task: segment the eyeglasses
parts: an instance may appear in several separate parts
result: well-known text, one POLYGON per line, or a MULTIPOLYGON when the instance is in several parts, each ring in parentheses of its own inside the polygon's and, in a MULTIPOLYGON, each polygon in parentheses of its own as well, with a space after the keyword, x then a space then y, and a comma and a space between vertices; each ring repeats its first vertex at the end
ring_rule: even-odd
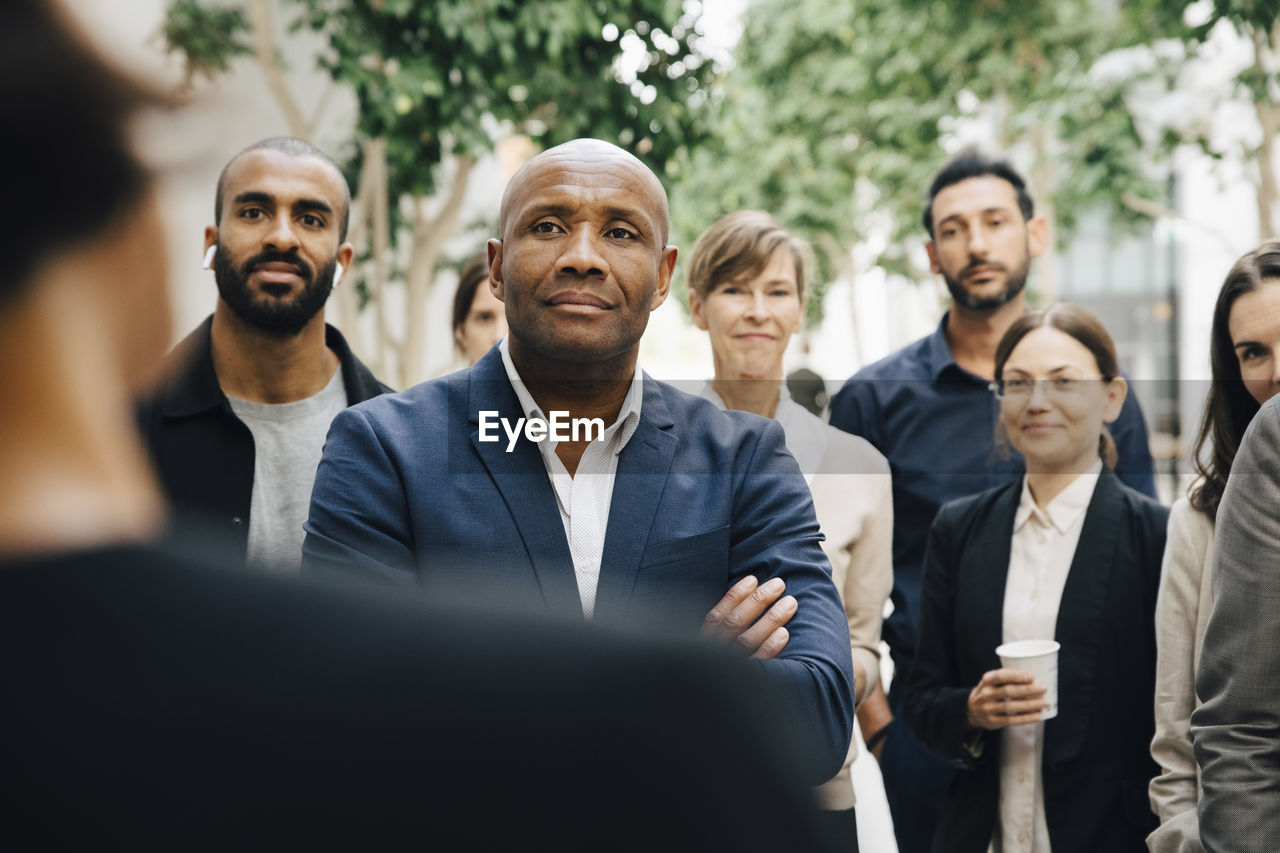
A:
POLYGON ((1032 396, 1037 385, 1042 385, 1048 395, 1057 398, 1067 398, 1079 395, 1091 382, 1104 379, 1102 377, 1056 377, 1045 379, 1013 378, 989 383, 988 387, 998 400, 1024 401, 1032 396))

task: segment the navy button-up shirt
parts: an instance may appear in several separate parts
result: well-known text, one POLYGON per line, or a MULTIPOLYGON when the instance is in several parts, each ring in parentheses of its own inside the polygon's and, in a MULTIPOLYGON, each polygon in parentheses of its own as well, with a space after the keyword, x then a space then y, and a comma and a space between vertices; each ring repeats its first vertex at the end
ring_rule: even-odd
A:
MULTIPOLYGON (((1003 453, 994 440, 999 404, 989 390, 987 381, 956 364, 945 337, 946 315, 934 333, 859 371, 833 396, 830 424, 868 440, 888 459, 891 468, 894 509, 893 553, 894 563, 893 613, 882 630, 900 673, 913 659, 923 559, 928 530, 939 508, 946 502, 1008 483, 1024 475, 1024 458, 1010 447, 1003 453)), ((1117 421, 1109 426, 1119 454, 1115 472, 1125 484, 1153 498, 1157 495, 1146 427, 1136 396, 1130 391, 1117 421)))

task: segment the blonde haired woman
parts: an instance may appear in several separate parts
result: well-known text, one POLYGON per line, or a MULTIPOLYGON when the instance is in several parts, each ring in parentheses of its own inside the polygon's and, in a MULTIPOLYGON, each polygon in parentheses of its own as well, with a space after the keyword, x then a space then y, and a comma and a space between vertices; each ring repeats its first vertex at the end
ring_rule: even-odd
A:
MULTIPOLYGON (((710 335, 716 377, 704 388, 703 395, 721 407, 751 412, 777 420, 784 430, 787 445, 809 482, 817 517, 826 539, 823 545, 848 617, 855 674, 855 702, 860 702, 879 681, 879 642, 884 603, 892 589, 892 501, 888 462, 868 442, 829 426, 790 398, 783 380, 783 355, 792 336, 801 329, 805 301, 803 253, 799 242, 764 212, 744 211, 723 216, 698 239, 690 256, 688 280, 690 306, 695 324, 710 335)), ((857 745, 852 742, 841 772, 817 790, 828 834, 845 850, 857 850, 855 801, 850 772, 857 745)))

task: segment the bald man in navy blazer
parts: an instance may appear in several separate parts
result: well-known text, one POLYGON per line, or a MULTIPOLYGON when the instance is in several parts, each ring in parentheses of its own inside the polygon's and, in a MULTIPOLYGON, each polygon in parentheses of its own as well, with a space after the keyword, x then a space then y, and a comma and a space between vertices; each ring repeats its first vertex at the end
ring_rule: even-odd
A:
POLYGON ((472 368, 348 409, 333 422, 316 478, 302 564, 307 575, 358 577, 456 591, 593 620, 715 636, 760 659, 814 741, 810 766, 815 784, 829 778, 842 764, 852 729, 853 683, 847 622, 831 576, 807 486, 775 422, 748 413, 726 412, 637 371, 636 358, 648 316, 667 296, 678 250, 668 245, 668 201, 657 176, 624 150, 598 140, 576 140, 532 158, 513 178, 502 199, 499 240, 489 241, 491 288, 505 306, 510 334, 472 368))

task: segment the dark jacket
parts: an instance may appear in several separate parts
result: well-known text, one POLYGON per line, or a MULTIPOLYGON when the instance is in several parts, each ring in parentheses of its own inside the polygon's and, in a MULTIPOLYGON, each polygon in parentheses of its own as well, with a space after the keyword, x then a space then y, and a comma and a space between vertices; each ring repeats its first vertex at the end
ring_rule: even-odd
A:
POLYGON ((702 851, 825 851, 795 758, 798 728, 757 673, 707 648, 477 608, 388 597, 196 563, 152 548, 120 547, 11 559, 0 556, 0 662, 5 678, 0 848, 23 851, 421 850, 702 851))
MULTIPOLYGON (((1154 612, 1169 510, 1121 484, 1112 472, 1100 474, 1063 592, 1054 637, 1059 643, 1059 715, 1046 723, 1042 770, 1046 820, 1054 851, 1145 851, 1144 837, 1157 825, 1148 805, 1147 786, 1158 770, 1148 751, 1154 730, 1155 631, 1154 612)), ((984 732, 981 756, 975 759, 965 746, 968 695, 984 673, 1001 666, 995 650, 1002 640, 1002 614, 1014 519, 1023 484, 1019 481, 944 505, 932 526, 927 545, 917 657, 908 678, 907 723, 926 748, 962 769, 954 777, 934 840, 933 850, 984 853, 998 824, 1000 733, 984 732)))
MULTIPOLYGON (((211 315, 166 357, 166 379, 138 405, 138 418, 142 434, 164 490, 180 516, 210 526, 214 534, 227 537, 228 552, 243 556, 247 551, 250 509, 255 466, 255 449, 251 432, 234 414, 218 382, 211 355, 211 315)), ((354 404, 390 391, 354 356, 339 331, 326 324, 326 345, 338 355, 349 404, 354 404)))

